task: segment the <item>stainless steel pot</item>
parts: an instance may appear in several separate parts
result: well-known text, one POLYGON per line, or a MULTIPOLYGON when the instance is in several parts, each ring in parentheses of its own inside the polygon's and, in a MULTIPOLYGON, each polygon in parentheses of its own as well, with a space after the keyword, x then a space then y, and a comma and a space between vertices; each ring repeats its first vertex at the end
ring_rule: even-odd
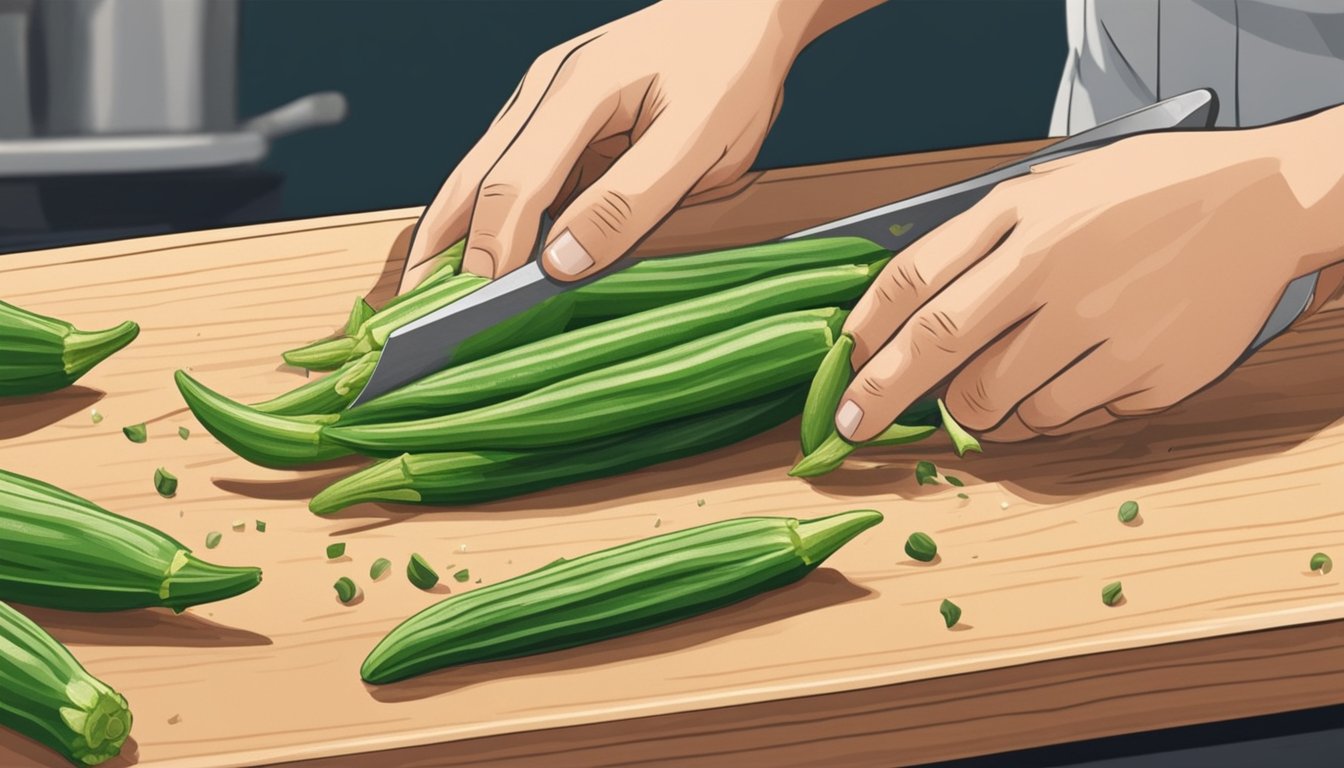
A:
POLYGON ((51 136, 207 132, 232 130, 235 126, 238 0, 38 0, 37 23, 42 46, 45 83, 41 94, 43 133, 51 136))
POLYGON ((32 6, 31 0, 0 0, 0 139, 21 138, 30 135, 32 130, 29 90, 29 78, 28 43, 32 6))
POLYGON ((346 114, 345 98, 339 93, 313 93, 240 123, 236 111, 239 0, 0 0, 0 177, 196 170, 254 164, 264 159, 274 138, 310 128, 339 123, 346 114))

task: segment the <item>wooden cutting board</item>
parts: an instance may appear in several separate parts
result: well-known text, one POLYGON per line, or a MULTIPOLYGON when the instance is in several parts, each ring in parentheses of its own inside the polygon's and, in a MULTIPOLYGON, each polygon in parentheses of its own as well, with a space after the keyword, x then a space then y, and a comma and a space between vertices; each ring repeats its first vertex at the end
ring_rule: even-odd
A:
MULTIPOLYGON (((134 736, 116 765, 229 766, 284 762, 359 766, 741 764, 795 765, 902 764, 1344 701, 1344 570, 1313 575, 1307 559, 1322 549, 1344 564, 1344 395, 1344 314, 1331 305, 1259 353, 1226 380, 1167 414, 1065 439, 1002 447, 958 461, 943 440, 865 455, 813 485, 785 477, 797 449, 794 424, 733 448, 615 478, 482 506, 434 511, 365 505, 325 520, 306 512, 306 499, 354 464, 301 473, 264 470, 233 457, 185 411, 170 376, 179 366, 231 397, 254 402, 298 385, 304 374, 279 364, 280 351, 334 331, 356 295, 386 301, 396 280, 418 209, 408 209, 150 238, 0 257, 0 298, 92 328, 134 318, 144 331, 132 346, 62 393, 0 403, 0 466, 54 483, 163 529, 218 563, 261 565, 265 581, 249 595, 176 614, 149 610, 101 616, 23 609, 131 701, 134 736), (756 514, 816 516, 853 508, 879 508, 887 518, 798 585, 695 620, 569 652, 450 670, 379 689, 360 683, 357 667, 371 646, 400 620, 435 601, 591 550, 719 519, 756 514), (429 594, 409 585, 402 569, 412 551, 425 555, 445 580, 429 594), (966 500, 948 485, 918 486, 911 471, 920 458, 964 479, 966 500), (938 541, 940 560, 922 565, 904 556, 901 543, 915 530, 938 541), (151 477, 160 465, 180 476, 177 498, 158 498, 151 477), (356 605, 340 605, 330 585, 347 574, 364 590, 356 605), (949 632, 937 610, 944 597, 963 606, 962 623, 949 632), (1141 524, 1121 525, 1115 511, 1128 498, 1142 504, 1141 524), (1101 586, 1124 581, 1125 603, 1103 606, 1101 586), (132 445, 119 428, 146 421, 150 441, 132 445), (367 569, 380 556, 397 564, 387 577, 371 583, 367 569), (346 542, 346 556, 328 562, 324 550, 332 542, 346 542), (210 531, 224 533, 217 549, 203 548, 210 531)), ((676 213, 644 250, 656 254, 763 239, 972 174, 1040 145, 1021 143, 761 173, 676 213)), ((8 733, 0 734, 0 765, 62 765, 50 752, 8 733)))

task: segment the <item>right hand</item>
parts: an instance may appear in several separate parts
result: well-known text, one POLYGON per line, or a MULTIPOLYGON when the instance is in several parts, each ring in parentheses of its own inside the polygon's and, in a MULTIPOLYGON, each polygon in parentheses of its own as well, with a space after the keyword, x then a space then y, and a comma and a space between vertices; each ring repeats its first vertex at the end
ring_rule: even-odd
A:
POLYGON ((665 0, 541 54, 487 131, 449 176, 417 226, 399 291, 416 286, 432 268, 432 256, 466 236, 464 271, 496 278, 525 264, 532 255, 541 213, 551 210, 556 222, 542 257, 547 273, 559 279, 575 280, 599 270, 631 249, 687 195, 732 183, 749 168, 781 107, 783 82, 797 53, 821 31, 872 5, 877 0, 760 0, 725 3, 711 0, 665 0))

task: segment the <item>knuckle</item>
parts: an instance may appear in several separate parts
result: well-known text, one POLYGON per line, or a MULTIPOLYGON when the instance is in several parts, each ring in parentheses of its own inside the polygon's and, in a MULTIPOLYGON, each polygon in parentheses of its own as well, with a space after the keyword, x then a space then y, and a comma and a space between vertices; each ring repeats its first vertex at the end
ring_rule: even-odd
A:
POLYGON ((507 210, 521 197, 521 190, 518 184, 493 178, 488 178, 483 181, 477 194, 478 206, 487 206, 493 209, 507 210))
POLYGON ((494 264, 500 264, 504 251, 503 240, 495 233, 484 230, 474 230, 471 234, 465 255, 469 256, 474 252, 487 258, 494 264))
POLYGON ((948 311, 940 309, 922 311, 911 321, 910 332, 910 344, 915 357, 935 352, 945 354, 956 354, 960 346, 961 329, 957 321, 948 311))
POLYGON ((854 382, 854 389, 866 396, 879 399, 884 398, 891 390, 890 383, 885 377, 870 373, 861 373, 854 382))
POLYGON ((887 303, 897 303, 903 300, 919 299, 927 293, 929 286, 928 280, 913 259, 899 259, 893 261, 889 268, 882 271, 882 278, 877 283, 878 295, 887 303))
POLYGON ((982 376, 977 376, 972 381, 964 382, 958 377, 949 387, 947 402, 948 408, 962 425, 977 431, 986 431, 997 426, 1006 414, 1007 408, 1002 402, 992 383, 982 376))
POLYGON ((592 203, 583 215, 589 226, 605 236, 617 235, 626 232, 629 228, 633 217, 634 209, 631 197, 613 189, 607 189, 597 193, 592 203))

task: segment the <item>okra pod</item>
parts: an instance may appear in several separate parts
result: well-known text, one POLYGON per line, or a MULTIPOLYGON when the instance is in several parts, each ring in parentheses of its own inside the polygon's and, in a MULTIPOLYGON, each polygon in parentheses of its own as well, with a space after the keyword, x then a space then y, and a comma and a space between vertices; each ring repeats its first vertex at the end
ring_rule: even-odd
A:
POLYGON ((352 336, 355 340, 355 352, 359 354, 372 350, 380 350, 391 333, 403 325, 424 316, 473 292, 488 283, 490 279, 472 274, 453 275, 431 285, 411 299, 383 309, 363 324, 357 333, 352 336))
POLYGON ((73 383, 94 367, 133 341, 139 333, 139 325, 128 321, 109 329, 89 332, 81 331, 64 321, 30 312, 0 301, 0 396, 15 396, 41 394, 61 389, 73 383))
POLYGON ((182 610, 193 605, 220 600, 246 592, 259 584, 261 573, 258 568, 218 566, 195 558, 188 548, 157 529, 112 513, 76 495, 40 481, 0 470, 0 595, 19 603, 75 611, 109 611, 156 606, 182 610))
MULTIPOLYGON (((926 400, 912 406, 899 416, 897 420, 875 438, 860 445, 848 442, 832 427, 829 434, 812 452, 807 454, 790 470, 789 475, 796 477, 812 477, 826 474, 840 467, 848 456, 858 448, 899 445, 917 442, 934 434, 941 422, 937 402, 933 400, 926 400)), ((805 406, 804 419, 808 415, 805 406)))
POLYGON ((596 438, 684 418, 769 394, 808 380, 831 345, 846 313, 834 308, 780 314, 558 382, 513 399, 468 411, 406 422, 326 427, 321 433, 332 442, 369 456, 461 450, 540 448, 596 438))
POLYGON ((316 514, 328 514, 358 503, 383 502, 435 505, 465 505, 507 498, 581 481, 617 475, 660 463, 715 450, 772 429, 800 413, 804 393, 799 386, 764 398, 660 426, 561 449, 530 451, 494 451, 401 455, 336 481, 313 498, 308 508, 316 514))
POLYGON ((175 372, 175 380, 181 395, 193 414, 212 435, 239 456, 255 464, 273 468, 289 468, 328 460, 350 454, 350 450, 323 440, 322 425, 334 423, 338 416, 333 414, 296 415, 290 416, 264 412, 231 400, 197 382, 183 370, 175 372))
POLYGON ((0 601, 0 693, 0 724, 55 750, 72 763, 81 766, 98 765, 118 755, 131 730, 132 716, 124 697, 84 669, 66 648, 26 617, 0 601))
POLYGON ((417 285, 398 295, 393 297, 383 304, 382 310, 386 310, 405 302, 413 300, 437 283, 461 273, 461 267, 465 250, 465 238, 458 241, 433 258, 434 265, 424 279, 417 285))
MULTIPOLYGON (((268 401, 249 406, 258 411, 279 415, 315 415, 341 413, 361 392, 375 370, 381 351, 371 351, 346 363, 327 376, 316 379, 268 401)), ((455 365, 460 361, 490 354, 495 348, 505 350, 559 333, 568 322, 572 308, 572 300, 565 296, 558 296, 464 341, 454 358, 455 365)))
POLYGON ((357 297, 349 314, 344 329, 344 334, 348 336, 355 334, 362 325, 376 313, 373 307, 362 297, 357 297))
POLYGON ((786 272, 825 266, 868 263, 888 256, 890 252, 863 238, 843 237, 775 242, 684 256, 643 259, 622 270, 575 289, 576 300, 575 319, 617 317, 753 282, 761 278, 786 272))
POLYGON ((351 358, 357 344, 357 339, 351 336, 342 335, 334 338, 320 340, 298 348, 281 353, 286 364, 303 369, 322 372, 335 370, 351 358))
POLYGON ((810 386, 801 421, 801 444, 804 455, 811 454, 827 437, 834 429, 834 414, 840 399, 852 378, 851 357, 854 346, 854 338, 845 332, 831 348, 822 362, 810 386))
POLYGON ((883 520, 879 512, 863 509, 810 520, 776 517, 753 517, 717 522, 629 543, 559 562, 523 575, 448 598, 407 619, 379 642, 361 665, 361 677, 368 683, 385 684, 449 666, 533 655, 573 647, 647 630, 722 608, 800 580, 858 534, 883 520))
MULTIPOLYGON (((434 257, 434 265, 430 272, 420 284, 399 295, 393 297, 382 306, 384 310, 414 299, 435 284, 460 272, 466 240, 461 240, 434 257)), ((333 370, 348 358, 348 351, 342 354, 338 346, 325 347, 325 352, 319 353, 317 348, 329 340, 321 340, 287 352, 282 355, 290 364, 300 367, 309 367, 293 361, 306 360, 324 367, 310 368, 310 370, 333 370)), ((376 312, 363 298, 358 298, 347 320, 342 337, 354 337, 361 326, 376 312)))
POLYGON ((840 304, 858 298, 887 261, 882 260, 869 265, 842 265, 797 271, 591 325, 497 353, 485 359, 454 366, 340 414, 341 425, 397 421, 427 417, 495 403, 577 375, 683 343, 782 312, 840 304))
POLYGON ((278 415, 315 415, 336 413, 343 410, 356 398, 370 378, 380 356, 380 352, 370 352, 344 364, 338 369, 325 376, 315 379, 270 400, 249 406, 258 411, 278 415))

